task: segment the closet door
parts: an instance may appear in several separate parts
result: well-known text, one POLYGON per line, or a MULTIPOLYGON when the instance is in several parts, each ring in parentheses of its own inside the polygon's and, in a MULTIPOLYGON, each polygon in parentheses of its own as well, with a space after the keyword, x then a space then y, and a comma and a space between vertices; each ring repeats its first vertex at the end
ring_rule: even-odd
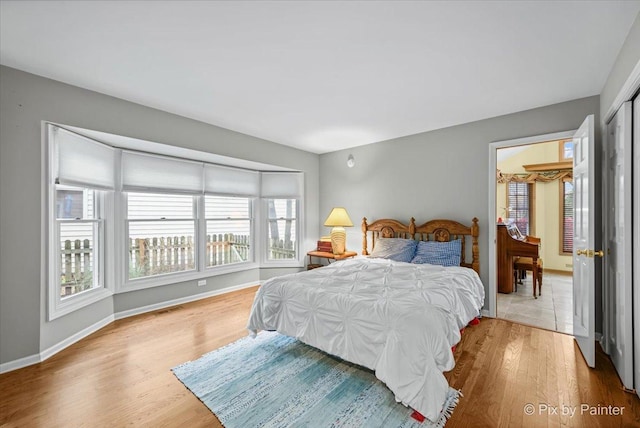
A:
POLYGON ((633 150, 633 178, 634 182, 633 211, 634 225, 633 223, 634 248, 633 252, 634 256, 633 269, 633 315, 634 337, 634 356, 635 386, 636 392, 640 397, 640 96, 636 96, 633 105, 633 150))
POLYGON ((632 389, 634 383, 633 358, 632 273, 632 163, 631 142, 632 102, 625 102, 607 126, 606 152, 605 156, 607 180, 604 194, 607 199, 605 207, 606 235, 606 247, 604 257, 605 297, 608 321, 608 351, 625 388, 632 389))

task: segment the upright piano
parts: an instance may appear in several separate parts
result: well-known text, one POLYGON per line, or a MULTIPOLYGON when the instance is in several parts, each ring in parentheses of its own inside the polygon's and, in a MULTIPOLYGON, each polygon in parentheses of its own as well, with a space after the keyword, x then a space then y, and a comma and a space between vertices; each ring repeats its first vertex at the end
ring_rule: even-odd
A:
MULTIPOLYGON (((522 235, 515 224, 497 224, 497 254, 498 276, 498 291, 502 293, 510 293, 514 291, 514 276, 513 267, 514 263, 513 259, 518 256, 523 257, 531 257, 533 261, 533 266, 537 266, 537 260, 539 257, 539 239, 522 235)), ((538 273, 537 269, 533 269, 533 285, 537 284, 537 277, 538 273)))

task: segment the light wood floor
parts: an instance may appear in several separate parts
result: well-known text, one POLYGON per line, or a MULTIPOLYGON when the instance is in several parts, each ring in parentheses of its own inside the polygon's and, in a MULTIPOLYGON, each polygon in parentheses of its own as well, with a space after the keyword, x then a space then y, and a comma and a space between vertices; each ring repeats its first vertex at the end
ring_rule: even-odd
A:
MULTIPOLYGON (((122 427, 127 426, 210 427, 220 426, 214 415, 173 376, 171 368, 233 341, 246 335, 245 326, 255 290, 252 288, 118 321, 75 344, 40 364, 0 375, 0 427, 122 427)), ((456 351, 456 368, 446 375, 451 385, 465 394, 446 427, 535 427, 539 426, 612 427, 640 426, 640 398, 624 392, 609 359, 600 351, 597 356, 597 370, 588 369, 570 336, 520 325, 508 321, 484 318, 478 326, 468 327, 456 351), (610 406, 624 407, 622 416, 590 416, 588 411, 581 415, 580 404, 605 407, 610 406), (524 410, 527 403, 534 405, 534 416, 526 416, 524 410), (576 410, 574 417, 562 416, 563 407, 576 410), (545 412, 544 404, 557 407, 558 416, 550 406, 545 412)))

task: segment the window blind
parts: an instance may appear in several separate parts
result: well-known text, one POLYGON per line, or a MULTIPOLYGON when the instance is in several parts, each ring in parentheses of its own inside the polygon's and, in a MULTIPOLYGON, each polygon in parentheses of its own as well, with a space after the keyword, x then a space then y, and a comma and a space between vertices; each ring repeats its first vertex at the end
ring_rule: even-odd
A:
POLYGON ((55 182, 59 184, 111 190, 115 189, 115 162, 116 150, 109 146, 53 125, 49 125, 54 144, 55 158, 53 167, 55 168, 54 175, 55 182))
POLYGON ((297 198, 302 196, 304 186, 303 173, 297 172, 263 172, 261 175, 261 196, 265 198, 297 198))
POLYGON ((258 172, 241 169, 210 164, 205 164, 205 193, 232 196, 258 196, 260 190, 259 185, 260 179, 258 172))
POLYGON ((202 194, 204 187, 203 163, 137 152, 122 151, 122 190, 127 191, 149 191, 163 193, 177 193, 202 194))
POLYGON ((531 233, 530 228, 530 204, 529 183, 509 182, 508 185, 508 197, 509 218, 514 220, 518 228, 523 234, 527 235, 531 233))
POLYGON ((562 252, 567 253, 573 253, 573 183, 568 181, 562 182, 563 190, 563 198, 562 221, 562 252))

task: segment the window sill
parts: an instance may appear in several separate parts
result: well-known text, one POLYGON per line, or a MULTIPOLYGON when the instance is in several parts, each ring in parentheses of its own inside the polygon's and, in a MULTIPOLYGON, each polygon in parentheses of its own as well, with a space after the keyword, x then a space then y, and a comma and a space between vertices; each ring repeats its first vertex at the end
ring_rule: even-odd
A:
POLYGON ((290 260, 286 261, 282 260, 274 260, 272 261, 264 261, 260 266, 260 268, 301 268, 305 267, 304 261, 296 260, 290 260))
POLYGON ((49 305, 48 317, 47 319, 49 322, 97 302, 114 294, 112 290, 103 287, 82 292, 74 296, 71 296, 64 300, 57 300, 49 305))
POLYGON ((257 263, 250 262, 238 263, 208 268, 202 271, 192 271, 181 273, 171 273, 152 277, 133 280, 126 280, 123 285, 118 288, 116 294, 179 283, 186 282, 238 272, 256 269, 260 267, 257 263))

